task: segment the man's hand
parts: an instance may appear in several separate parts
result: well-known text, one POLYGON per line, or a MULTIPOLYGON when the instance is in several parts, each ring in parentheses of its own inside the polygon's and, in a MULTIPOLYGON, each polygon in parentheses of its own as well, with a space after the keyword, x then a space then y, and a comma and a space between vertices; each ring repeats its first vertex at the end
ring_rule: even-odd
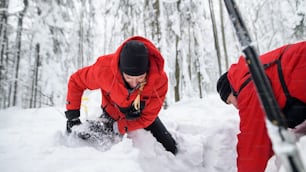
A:
POLYGON ((76 125, 80 125, 81 123, 80 118, 79 120, 80 115, 80 111, 78 110, 69 110, 65 112, 65 113, 67 120, 66 125, 66 129, 68 133, 72 133, 71 132, 72 127, 76 125))
POLYGON ((71 120, 67 120, 66 127, 67 132, 70 133, 71 133, 72 130, 71 130, 73 126, 79 125, 82 124, 79 118, 78 118, 71 120))
POLYGON ((302 135, 306 135, 306 120, 300 124, 293 129, 292 130, 294 133, 302 135))
POLYGON ((136 110, 133 103, 131 105, 129 111, 128 110, 125 114, 127 120, 133 120, 137 119, 141 116, 142 110, 143 110, 145 106, 145 102, 143 101, 141 101, 140 104, 140 109, 136 110))

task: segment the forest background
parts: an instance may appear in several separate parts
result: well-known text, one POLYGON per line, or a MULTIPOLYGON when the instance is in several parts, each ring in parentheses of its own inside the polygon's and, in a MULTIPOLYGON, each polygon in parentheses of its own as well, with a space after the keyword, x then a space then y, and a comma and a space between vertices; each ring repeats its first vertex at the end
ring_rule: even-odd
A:
MULTIPOLYGON (((69 76, 79 68, 92 64, 99 56, 114 52, 119 45, 128 37, 138 35, 146 37, 152 41, 160 50, 165 59, 165 69, 169 78, 169 89, 166 100, 165 107, 188 97, 196 97, 203 98, 208 94, 215 91, 216 80, 231 64, 236 62, 242 52, 222 0, 85 0, 1 0, 0 5, 0 109, 16 106, 24 108, 37 108, 45 106, 64 106, 69 76)), ((253 44, 260 54, 286 44, 306 40, 306 0, 237 0, 236 2, 246 23, 253 40, 253 44)))

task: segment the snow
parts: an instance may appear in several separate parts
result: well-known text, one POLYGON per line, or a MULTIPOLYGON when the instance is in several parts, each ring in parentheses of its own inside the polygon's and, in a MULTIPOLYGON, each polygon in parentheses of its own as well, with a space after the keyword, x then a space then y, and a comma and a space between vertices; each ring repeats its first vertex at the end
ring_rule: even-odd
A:
MULTIPOLYGON (((175 156, 165 150, 155 139, 150 133, 144 130, 137 130, 124 136, 122 141, 112 146, 110 149, 102 151, 99 147, 93 146, 72 136, 68 136, 65 131, 65 126, 66 120, 64 114, 65 109, 62 107, 51 107, 35 109, 29 109, 11 108, 0 111, 0 170, 3 172, 52 172, 57 171, 66 172, 82 172, 86 171, 93 172, 154 172, 158 171, 167 172, 201 172, 205 171, 212 172, 232 172, 236 171, 236 146, 237 142, 236 135, 239 131, 239 120, 237 112, 232 106, 225 105, 216 94, 211 94, 202 99, 190 99, 181 101, 160 112, 160 118, 178 143, 179 149, 179 153, 175 156)), ((89 94, 87 103, 88 111, 88 116, 82 111, 82 120, 95 117, 94 113, 98 111, 99 104, 95 101, 99 96, 89 94)), ((306 154, 305 147, 301 147, 305 156, 306 154)), ((268 169, 273 169, 273 162, 268 169)), ((301 138, 305 143, 305 139, 301 138)))

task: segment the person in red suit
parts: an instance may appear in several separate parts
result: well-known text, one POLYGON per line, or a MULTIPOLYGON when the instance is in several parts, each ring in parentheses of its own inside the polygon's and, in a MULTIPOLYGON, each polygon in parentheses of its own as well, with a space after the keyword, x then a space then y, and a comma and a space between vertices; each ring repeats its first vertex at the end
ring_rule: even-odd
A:
MULTIPOLYGON (((237 136, 238 140, 237 147, 237 164, 238 172, 264 172, 268 161, 273 154, 272 145, 271 141, 269 137, 265 123, 265 115, 260 103, 259 97, 257 95, 256 89, 251 77, 245 58, 241 56, 237 64, 232 64, 227 72, 220 77, 217 83, 217 90, 221 98, 225 103, 234 105, 239 110, 240 122, 240 132, 237 136)), ((259 57, 273 90, 275 97, 287 120, 287 126, 297 133, 305 134, 306 124, 306 75, 306 42, 300 42, 294 44, 286 45, 266 53, 259 57)))
POLYGON ((102 104, 103 114, 101 118, 108 119, 106 124, 112 132, 119 133, 122 135, 128 132, 139 129, 145 129, 151 132, 156 139, 164 146, 166 150, 176 154, 177 152, 177 146, 176 142, 160 120, 158 116, 163 104, 168 88, 168 79, 164 70, 164 59, 157 48, 147 39, 139 36, 135 36, 129 38, 122 43, 115 52, 110 54, 99 57, 94 64, 80 69, 70 76, 68 84, 67 102, 66 107, 67 111, 65 112, 67 119, 67 131, 70 132, 73 126, 81 124, 80 118, 80 108, 82 93, 87 89, 91 90, 100 89, 102 94, 102 104))

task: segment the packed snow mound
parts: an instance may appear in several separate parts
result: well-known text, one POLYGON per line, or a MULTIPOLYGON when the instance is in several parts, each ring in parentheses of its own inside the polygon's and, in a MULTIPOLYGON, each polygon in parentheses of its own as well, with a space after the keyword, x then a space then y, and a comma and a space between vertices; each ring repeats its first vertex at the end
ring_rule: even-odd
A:
MULTIPOLYGON (((72 135, 67 135, 65 129, 66 121, 64 113, 65 109, 52 107, 36 109, 27 109, 11 108, 0 111, 0 169, 4 172, 11 172, 15 171, 30 172, 40 171, 49 172, 59 171, 64 172, 81 172, 85 171, 96 172, 154 172, 158 171, 169 172, 201 172, 205 171, 214 172, 232 172, 236 171, 236 148, 237 140, 236 135, 239 131, 239 120, 237 112, 233 107, 224 104, 217 95, 209 95, 202 99, 192 99, 179 102, 160 112, 160 118, 178 143, 179 151, 176 157, 165 150, 150 133, 144 130, 137 130, 128 134, 123 136, 122 141, 114 143, 111 147, 107 148, 91 144, 72 135)), ((88 101, 86 106, 88 109, 87 116, 82 109, 81 121, 99 116, 99 103, 88 101)), ((305 144, 301 144, 300 147, 305 152, 305 144)), ((273 169, 273 164, 268 168, 273 169)))

